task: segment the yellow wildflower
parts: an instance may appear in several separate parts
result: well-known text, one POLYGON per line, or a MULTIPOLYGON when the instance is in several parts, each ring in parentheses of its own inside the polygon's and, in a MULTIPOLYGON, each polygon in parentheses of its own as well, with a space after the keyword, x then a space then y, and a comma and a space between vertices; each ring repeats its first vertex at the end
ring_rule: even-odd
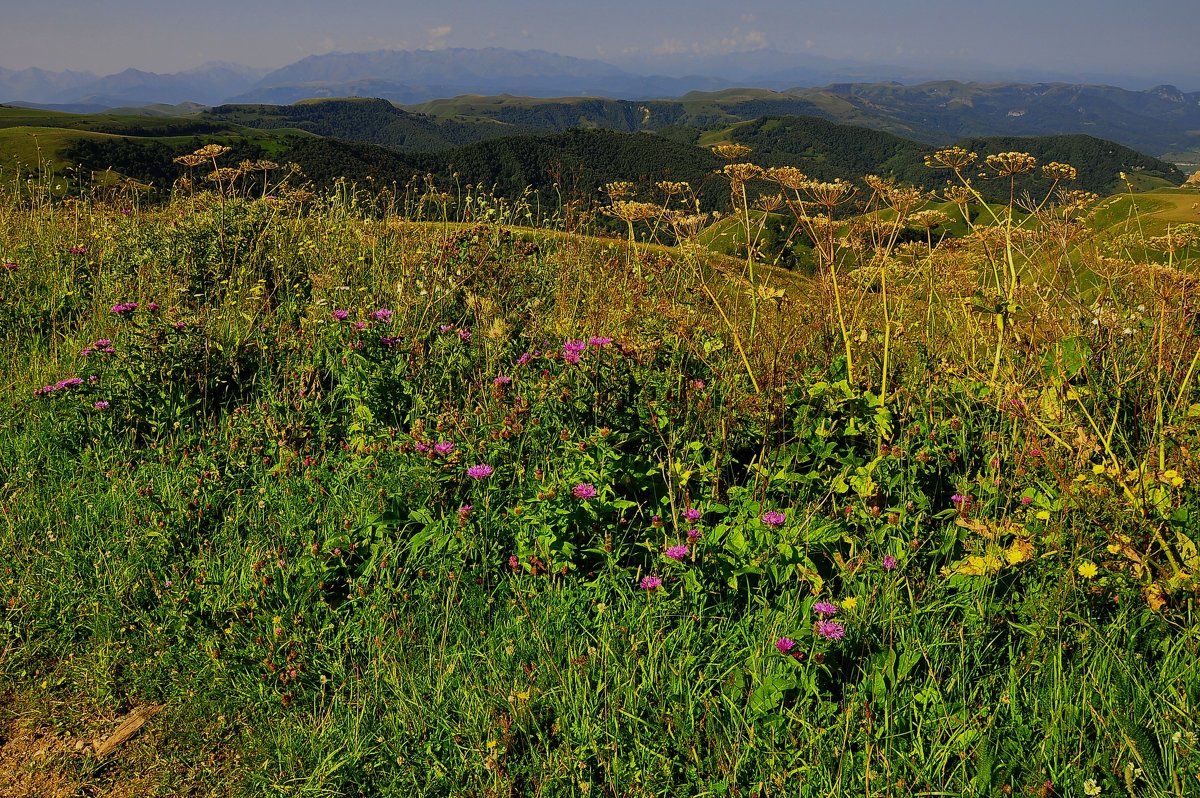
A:
POLYGON ((1084 560, 1077 566, 1077 570, 1080 575, 1086 579, 1090 579, 1095 578, 1098 573, 1098 568, 1096 564, 1090 561, 1084 560))
POLYGON ((841 607, 846 610, 853 610, 857 606, 858 600, 856 597, 849 597, 841 600, 841 607))

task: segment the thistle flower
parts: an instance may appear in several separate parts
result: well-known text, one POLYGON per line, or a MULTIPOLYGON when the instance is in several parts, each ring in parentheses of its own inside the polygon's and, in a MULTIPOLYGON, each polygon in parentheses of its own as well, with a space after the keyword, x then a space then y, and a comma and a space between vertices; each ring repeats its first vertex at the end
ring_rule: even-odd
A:
POLYGON ((433 446, 433 450, 436 454, 444 456, 450 453, 455 448, 455 444, 450 441, 440 441, 433 446))
POLYGON ((817 635, 827 640, 839 640, 845 637, 845 629, 843 624, 836 622, 825 620, 817 621, 816 630, 817 635))
POLYGON ((690 522, 697 522, 701 517, 701 511, 693 507, 687 507, 682 514, 684 519, 690 522))
POLYGON ((599 493, 593 484, 587 483, 579 483, 572 488, 572 495, 579 499, 583 500, 595 498, 599 493))
POLYGON ((787 655, 795 648, 796 644, 792 639, 785 637, 781 637, 776 640, 775 646, 781 655, 782 654, 787 655))
POLYGON ((489 477, 495 472, 491 465, 484 464, 476 464, 467 469, 467 476, 476 480, 481 480, 489 477))
POLYGON ((665 551, 666 556, 676 561, 681 561, 687 556, 689 549, 687 545, 681 545, 683 544, 669 547, 665 551))
POLYGON ((656 575, 648 575, 643 577, 640 583, 641 589, 648 591, 653 591, 661 587, 663 581, 662 578, 656 575))
POLYGON ((703 537, 703 533, 699 529, 693 528, 688 530, 687 534, 687 538, 689 542, 695 542, 699 540, 703 537))
POLYGON ((882 563, 884 570, 894 570, 897 566, 897 561, 895 557, 889 554, 884 557, 882 563))
POLYGON ((823 601, 813 604, 813 612, 822 617, 835 615, 838 610, 837 606, 830 602, 823 601))
POLYGON ((344 309, 334 309, 331 314, 332 318, 338 321, 344 321, 349 315, 348 311, 344 309))
POLYGON ((783 512, 777 511, 767 511, 762 514, 761 518, 762 522, 773 528, 778 528, 783 526, 786 522, 786 516, 783 512))
POLYGON ((393 311, 387 308, 380 308, 368 314, 372 320, 384 322, 390 322, 393 316, 393 311))

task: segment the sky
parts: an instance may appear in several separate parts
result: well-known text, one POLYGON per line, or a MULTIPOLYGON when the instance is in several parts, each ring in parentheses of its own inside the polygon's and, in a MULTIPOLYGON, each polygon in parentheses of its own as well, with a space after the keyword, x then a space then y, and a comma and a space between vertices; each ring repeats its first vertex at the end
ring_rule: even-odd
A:
POLYGON ((656 55, 715 54, 767 48, 837 60, 895 65, 954 75, 955 69, 990 68, 1044 71, 1049 75, 1107 74, 1174 83, 1185 90, 1200 90, 1200 0, 1012 0, 985 2, 952 0, 750 0, 712 5, 690 0, 610 0, 578 3, 567 0, 493 0, 489 2, 381 0, 53 0, 5 0, 0 28, 0 68, 93 71, 104 75, 131 67, 160 73, 187 70, 208 62, 225 61, 266 68, 280 67, 309 55, 338 51, 496 46, 517 49, 540 49, 633 67, 656 55))

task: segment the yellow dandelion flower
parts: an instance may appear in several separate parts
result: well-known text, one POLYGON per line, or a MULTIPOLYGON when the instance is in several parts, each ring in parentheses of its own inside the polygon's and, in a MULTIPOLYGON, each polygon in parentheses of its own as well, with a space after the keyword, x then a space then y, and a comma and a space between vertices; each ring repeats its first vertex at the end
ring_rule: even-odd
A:
POLYGON ((841 600, 841 607, 846 610, 852 610, 856 607, 858 603, 858 599, 855 597, 849 597, 841 600))
POLYGON ((1046 521, 1050 519, 1050 515, 1049 511, 1045 510, 1041 510, 1036 513, 1036 518, 1039 520, 1046 521))
POLYGON ((1077 567, 1077 572, 1086 579, 1092 579, 1096 577, 1098 573, 1098 568, 1096 564, 1090 561, 1082 561, 1077 567))
POLYGON ((1105 468, 1102 464, 1097 464, 1092 466, 1092 473, 1096 475, 1100 475, 1105 473, 1105 468))

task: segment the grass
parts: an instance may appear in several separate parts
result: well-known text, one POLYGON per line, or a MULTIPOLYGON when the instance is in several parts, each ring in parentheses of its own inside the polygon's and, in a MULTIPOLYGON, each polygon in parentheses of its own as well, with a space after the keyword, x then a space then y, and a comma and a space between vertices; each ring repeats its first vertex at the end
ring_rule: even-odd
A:
POLYGON ((749 256, 718 258, 696 242, 739 223, 754 241, 754 214, 731 211, 706 232, 675 211, 684 204, 609 206, 629 219, 626 240, 520 227, 521 208, 496 203, 487 223, 460 224, 434 191, 405 218, 349 190, 324 197, 285 184, 263 200, 238 193, 176 191, 165 205, 133 208, 106 195, 3 197, 0 209, 0 515, 0 726, 13 746, 31 728, 44 735, 46 756, 0 758, 79 794, 253 795, 692 796, 854 795, 1188 795, 1199 789, 1196 585, 1197 324, 1190 249, 1167 256, 1117 223, 1154 216, 1110 204, 1027 214, 1003 205, 950 236, 899 236, 929 201, 878 181, 850 200, 811 180, 786 187, 801 214, 776 209, 813 244, 811 274, 788 273, 749 256), (70 741, 105 737, 134 707, 164 706, 139 735, 102 761, 70 741))

